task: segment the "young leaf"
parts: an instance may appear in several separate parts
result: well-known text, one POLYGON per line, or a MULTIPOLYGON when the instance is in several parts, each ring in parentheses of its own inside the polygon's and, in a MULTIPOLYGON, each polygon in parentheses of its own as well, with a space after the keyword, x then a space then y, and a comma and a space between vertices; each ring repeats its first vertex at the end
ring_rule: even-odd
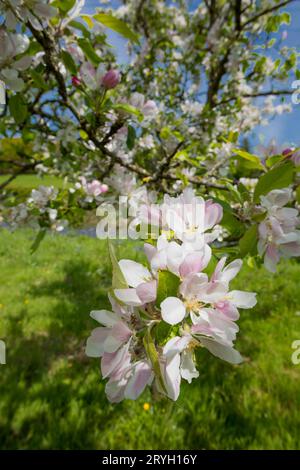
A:
POLYGON ((154 335, 156 340, 159 345, 163 345, 165 343, 169 336, 172 329, 172 326, 162 320, 153 328, 154 335))
POLYGON ((119 19, 109 14, 100 13, 102 14, 98 14, 94 15, 94 19, 101 23, 105 26, 120 34, 121 35, 126 38, 137 44, 139 43, 138 35, 131 30, 126 23, 119 19))
POLYGON ((155 375, 159 382, 162 388, 166 393, 166 390, 164 382, 161 371, 158 352, 157 352, 153 339, 151 335, 151 331, 148 329, 143 339, 144 346, 146 351, 146 353, 153 367, 153 368, 155 375))
POLYGON ((117 289, 128 288, 128 286, 120 267, 116 256, 114 247, 111 241, 108 238, 108 247, 110 259, 112 267, 112 287, 113 289, 117 289))
POLYGON ((168 271, 159 271, 158 275, 157 298, 156 303, 159 307, 163 300, 168 297, 177 296, 180 280, 176 275, 168 271))
POLYGON ((280 189, 288 186, 293 182, 294 167, 293 163, 289 161, 282 164, 272 169, 260 177, 260 178, 255 188, 254 195, 254 202, 259 202, 260 195, 264 195, 274 189, 280 189))
POLYGON ((85 38, 78 38, 78 43, 80 47, 84 53, 87 58, 92 62, 92 64, 96 66, 99 65, 99 64, 101 60, 99 56, 96 53, 89 39, 85 38))
POLYGON ((77 73, 77 68, 75 63, 70 53, 66 51, 62 50, 61 53, 62 59, 66 68, 70 71, 72 75, 76 75, 77 73))
POLYGON ((133 106, 130 105, 125 103, 119 103, 114 105, 113 104, 112 108, 117 110, 122 111, 129 114, 134 115, 138 118, 139 122, 143 120, 143 115, 141 111, 133 106))
POLYGON ((259 157, 255 155, 249 153, 249 152, 238 149, 234 149, 233 151, 235 152, 236 156, 237 156, 252 163, 254 167, 259 169, 264 170, 265 169, 259 157))
POLYGON ((134 146, 136 137, 135 129, 130 125, 128 125, 127 143, 127 146, 129 150, 132 150, 134 146))
POLYGON ((239 242, 239 246, 241 255, 243 257, 248 254, 255 255, 257 251, 257 247, 258 231, 257 225, 255 224, 250 227, 245 233, 239 242))
POLYGON ((89 27, 91 29, 92 29, 94 25, 92 17, 88 15, 82 15, 83 20, 84 20, 89 27))
POLYGON ((11 96, 8 103, 10 112, 14 119, 17 124, 21 124, 26 119, 27 113, 28 111, 27 106, 21 94, 18 93, 18 94, 11 96))

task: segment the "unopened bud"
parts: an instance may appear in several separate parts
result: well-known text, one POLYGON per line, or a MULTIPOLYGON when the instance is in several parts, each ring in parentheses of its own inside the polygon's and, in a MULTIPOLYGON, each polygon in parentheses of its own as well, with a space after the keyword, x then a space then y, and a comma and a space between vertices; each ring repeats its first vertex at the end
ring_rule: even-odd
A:
POLYGON ((116 87, 119 84, 120 80, 120 74, 118 70, 111 69, 103 76, 102 81, 102 85, 107 89, 112 89, 116 87))
POLYGON ((78 77, 74 76, 72 78, 72 82, 73 86, 78 87, 81 85, 81 81, 78 77))

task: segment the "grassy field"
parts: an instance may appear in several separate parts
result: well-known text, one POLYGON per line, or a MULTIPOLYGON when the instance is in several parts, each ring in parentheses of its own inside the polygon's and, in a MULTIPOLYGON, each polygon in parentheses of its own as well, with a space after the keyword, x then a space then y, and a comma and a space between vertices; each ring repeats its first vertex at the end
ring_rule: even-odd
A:
MULTIPOLYGON (((105 398, 104 385, 100 378, 98 360, 84 357, 84 344, 91 330, 96 324, 89 316, 90 310, 107 307, 106 290, 110 283, 110 270, 105 243, 83 237, 47 236, 37 253, 30 257, 29 248, 33 238, 32 232, 19 232, 12 235, 3 229, 0 233, 0 338, 5 340, 7 347, 7 364, 0 366, 0 445, 2 449, 50 449, 263 449, 300 449, 300 367, 291 363, 291 343, 300 337, 300 292, 299 287, 300 265, 295 262, 282 264, 275 276, 262 270, 244 268, 234 287, 257 291, 259 303, 254 310, 242 312, 237 347, 246 359, 242 366, 231 366, 213 357, 204 350, 199 379, 191 385, 183 386, 181 399, 173 406, 166 402, 152 403, 148 391, 136 402, 127 401, 117 405, 110 405, 105 398), (145 412, 143 405, 150 402, 150 409, 145 412)), ((122 244, 120 250, 120 256, 138 258, 142 255, 131 245, 122 244)))
MULTIPOLYGON (((46 175, 42 177, 38 177, 37 175, 26 174, 28 175, 20 175, 13 180, 6 188, 14 190, 26 189, 29 191, 34 188, 36 188, 41 185, 45 185, 47 186, 52 185, 58 188, 63 187, 64 181, 60 178, 53 176, 46 175)), ((9 177, 9 175, 0 175, 0 184, 7 180, 9 177)))

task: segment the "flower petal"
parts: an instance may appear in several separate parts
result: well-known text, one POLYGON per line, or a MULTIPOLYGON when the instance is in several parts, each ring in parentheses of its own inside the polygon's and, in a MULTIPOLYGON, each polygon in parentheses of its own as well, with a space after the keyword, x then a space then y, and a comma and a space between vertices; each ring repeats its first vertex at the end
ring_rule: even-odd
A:
POLYGON ((116 322, 120 320, 119 316, 115 313, 107 310, 100 310, 96 311, 91 311, 90 316, 101 324, 107 327, 113 327, 113 326, 116 322))
POLYGON ((175 401, 177 400, 180 392, 181 375, 180 374, 180 354, 176 354, 170 359, 166 361, 164 373, 166 390, 169 397, 170 398, 175 401))
POLYGON ((127 288, 129 289, 115 289, 114 292, 117 299, 126 304, 132 306, 139 306, 143 304, 143 303, 137 294, 136 289, 132 288, 127 288))
POLYGON ((211 353, 217 357, 233 364, 238 364, 242 362, 243 361, 242 357, 238 351, 231 347, 223 345, 224 344, 219 343, 212 339, 208 338, 201 338, 201 342, 211 353))
POLYGON ((124 259, 119 261, 119 265, 126 280, 128 285, 135 288, 140 284, 150 279, 151 275, 148 269, 141 264, 131 260, 124 259))
POLYGON ((195 365, 191 351, 184 351, 182 354, 181 359, 181 363, 180 367, 181 377, 189 382, 190 384, 193 378, 197 378, 199 375, 199 373, 196 368, 195 365))
POLYGON ((136 364, 133 369, 131 378, 130 378, 124 392, 125 399, 126 398, 134 400, 137 399, 139 395, 143 392, 147 384, 148 384, 152 381, 154 376, 151 368, 149 364, 145 361, 141 361, 136 364))
POLYGON ((176 297, 167 297, 160 305, 162 317, 165 322, 169 324, 174 325, 182 321, 185 316, 186 312, 186 311, 185 307, 182 301, 176 297))
POLYGON ((149 303, 155 301, 157 293, 157 282, 158 281, 155 280, 147 282, 141 284, 136 288, 136 292, 143 304, 149 303))
POLYGON ((237 307, 246 309, 251 308, 255 306, 257 302, 256 296, 257 294, 253 292, 248 292, 236 290, 234 290, 228 293, 229 301, 231 302, 237 307))

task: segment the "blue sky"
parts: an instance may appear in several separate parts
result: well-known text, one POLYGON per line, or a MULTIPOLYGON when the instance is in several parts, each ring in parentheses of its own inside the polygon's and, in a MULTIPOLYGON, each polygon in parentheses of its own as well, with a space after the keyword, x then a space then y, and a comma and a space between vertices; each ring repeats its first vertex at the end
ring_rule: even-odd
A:
MULTIPOLYGON (((293 104, 292 112, 277 116, 266 126, 258 126, 252 133, 250 140, 253 146, 260 142, 267 144, 270 140, 274 139, 280 144, 295 144, 297 147, 300 143, 300 104, 297 105, 293 104)), ((284 9, 288 11, 292 14, 292 22, 290 26, 282 27, 281 32, 285 29, 289 32, 285 44, 288 46, 295 46, 300 53, 300 27, 299 23, 300 17, 300 0, 297 0, 284 9)), ((119 35, 109 32, 110 43, 115 49, 119 63, 126 63, 127 59, 127 55, 124 41, 119 35)), ((85 13, 92 13, 96 7, 106 7, 101 4, 99 0, 86 0, 85 13)), ((288 89, 292 83, 281 84, 282 89, 288 89)), ((115 5, 119 3, 117 0, 113 0, 109 5, 115 5)), ((193 0, 193 7, 199 3, 197 0, 193 0)), ((291 102, 291 98, 288 95, 286 98, 287 102, 291 102)))

